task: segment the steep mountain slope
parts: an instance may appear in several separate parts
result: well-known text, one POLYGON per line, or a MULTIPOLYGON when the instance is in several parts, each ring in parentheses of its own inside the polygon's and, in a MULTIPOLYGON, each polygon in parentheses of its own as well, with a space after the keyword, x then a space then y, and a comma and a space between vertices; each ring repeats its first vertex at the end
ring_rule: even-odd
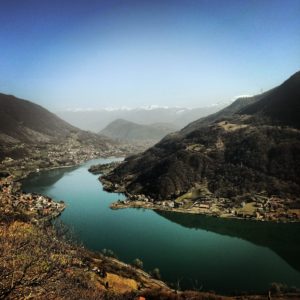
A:
POLYGON ((36 162, 39 158, 44 161, 49 160, 49 164, 61 162, 66 160, 76 162, 80 158, 93 156, 97 152, 101 152, 109 150, 115 143, 106 137, 89 132, 83 131, 69 124, 42 107, 29 101, 20 99, 10 95, 0 94, 0 159, 7 157, 11 159, 31 158, 35 157, 36 162))
POLYGON ((256 102, 240 110, 239 114, 247 114, 252 115, 256 114, 268 117, 276 123, 282 125, 287 125, 296 128, 300 129, 300 87, 299 89, 300 81, 300 72, 297 72, 279 87, 275 89, 258 102, 256 102))
POLYGON ((218 120, 219 120, 233 116, 233 115, 249 105, 255 103, 270 93, 272 90, 259 95, 252 96, 246 97, 240 97, 236 99, 233 103, 226 107, 212 114, 197 120, 187 125, 182 131, 183 133, 187 133, 197 129, 201 127, 206 126, 218 120))
POLYGON ((75 128, 57 117, 40 106, 32 103, 26 100, 21 100, 9 95, 0 94, 0 126, 1 134, 5 134, 21 142, 30 142, 36 139, 35 138, 34 133, 39 138, 43 137, 48 140, 52 138, 63 138, 71 132, 76 130, 75 128))
POLYGON ((113 139, 129 141, 132 140, 155 140, 157 141, 169 133, 176 130, 175 128, 168 124, 163 124, 143 125, 132 122, 122 119, 117 119, 104 128, 100 133, 113 139))
POLYGON ((83 131, 71 125, 59 118, 54 114, 48 111, 42 107, 29 101, 20 99, 10 95, 0 94, 0 129, 1 139, 4 143, 6 139, 9 141, 28 143, 35 143, 39 141, 45 141, 47 142, 63 140, 72 134, 76 134, 81 141, 84 142, 90 141, 105 146, 105 139, 91 133, 83 131))
POLYGON ((293 110, 293 116, 300 116, 298 95, 300 87, 299 73, 297 73, 280 86, 266 93, 250 99, 245 99, 245 103, 240 99, 227 108, 216 114, 193 123, 177 133, 171 134, 141 155, 130 157, 112 173, 108 175, 105 179, 123 185, 128 193, 144 194, 156 200, 169 199, 175 199, 198 185, 205 186, 216 198, 223 197, 233 202, 244 201, 247 194, 264 193, 269 196, 274 195, 295 201, 299 201, 300 189, 300 132, 298 128, 297 118, 290 118, 289 112, 293 110), (288 110, 283 110, 279 117, 275 118, 276 114, 287 102, 290 106, 288 110), (278 125, 287 125, 296 127, 292 128, 278 125))

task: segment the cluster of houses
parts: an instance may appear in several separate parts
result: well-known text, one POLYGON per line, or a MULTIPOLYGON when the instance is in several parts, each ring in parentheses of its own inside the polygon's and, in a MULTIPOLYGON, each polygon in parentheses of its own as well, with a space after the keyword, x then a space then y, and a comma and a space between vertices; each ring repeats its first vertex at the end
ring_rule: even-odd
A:
POLYGON ((25 194, 20 191, 20 184, 13 181, 13 176, 9 176, 5 177, 0 177, 0 187, 1 207, 5 214, 21 213, 29 217, 33 220, 38 221, 46 221, 54 218, 58 216, 65 209, 65 205, 63 201, 57 202, 53 201, 51 198, 40 195, 34 194, 25 194))
POLYGON ((268 197, 270 198, 260 196, 260 197, 255 199, 257 200, 254 205, 256 209, 256 213, 257 217, 266 218, 272 220, 281 219, 300 220, 300 210, 298 209, 294 209, 292 208, 292 204, 296 202, 289 199, 284 199, 274 196, 268 197))
POLYGON ((249 199, 242 201, 238 204, 227 198, 216 198, 212 195, 204 192, 203 194, 200 193, 194 197, 181 198, 174 201, 173 200, 155 201, 151 198, 144 195, 133 195, 129 194, 127 200, 119 200, 111 205, 111 208, 115 209, 129 207, 138 207, 154 209, 169 210, 173 210, 185 212, 201 213, 215 216, 240 218, 267 221, 265 220, 276 221, 300 221, 300 206, 291 208, 295 202, 288 199, 282 199, 275 196, 269 197, 263 194, 258 194, 249 199))
POLYGON ((227 199, 223 199, 223 201, 219 201, 219 207, 222 207, 221 211, 235 217, 242 218, 261 220, 265 220, 276 221, 280 220, 283 221, 300 221, 300 209, 292 209, 292 204, 296 202, 289 199, 283 199, 276 196, 267 196, 264 192, 254 195, 246 201, 242 201, 239 205, 233 205, 233 203, 227 199))
MULTIPOLYGON (((106 149, 98 149, 92 145, 85 146, 71 141, 66 141, 66 143, 57 145, 58 144, 46 144, 40 145, 38 144, 31 147, 30 151, 30 155, 20 158, 15 158, 7 157, 0 161, 0 170, 6 170, 13 174, 18 178, 26 177, 30 173, 38 170, 62 166, 66 166, 77 165, 85 161, 101 157, 119 156, 123 156, 125 152, 112 145, 108 145, 106 149)), ((19 150, 23 149, 24 145, 19 145, 20 149, 19 150)))
POLYGON ((41 219, 45 220, 52 219, 58 216, 64 210, 65 206, 64 202, 63 201, 57 202, 53 201, 51 198, 39 195, 33 194, 21 194, 19 198, 15 200, 14 205, 22 206, 22 207, 37 219, 41 219))

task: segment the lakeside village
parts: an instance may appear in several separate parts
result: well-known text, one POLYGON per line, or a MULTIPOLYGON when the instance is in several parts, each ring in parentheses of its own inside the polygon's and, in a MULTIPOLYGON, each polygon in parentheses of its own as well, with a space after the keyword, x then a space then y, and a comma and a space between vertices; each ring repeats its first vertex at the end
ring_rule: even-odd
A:
MULTIPOLYGON (((157 201, 142 194, 138 195, 133 195, 127 192, 124 186, 111 182, 100 176, 99 180, 101 181, 105 190, 112 192, 125 193, 127 200, 119 200, 111 204, 111 209, 132 208, 140 208, 187 213, 211 215, 216 217, 249 219, 253 220, 266 221, 291 222, 300 222, 300 207, 299 202, 289 199, 285 199, 274 196, 268 196, 266 192, 251 194, 245 194, 234 199, 215 197, 208 189, 206 184, 198 184, 188 192, 173 200, 157 201)), ((108 174, 111 170, 117 166, 117 162, 111 164, 107 164, 92 166, 89 171, 96 173, 108 174)))
POLYGON ((65 205, 63 201, 57 202, 54 201, 50 198, 45 196, 29 193, 23 193, 20 188, 21 188, 21 184, 19 182, 15 182, 13 176, 7 173, 3 172, 0 175, 0 214, 3 218, 7 218, 19 216, 23 219, 26 218, 34 223, 45 222, 55 218, 60 215, 65 208, 65 205))
POLYGON ((100 158, 105 158, 113 156, 118 157, 123 157, 136 152, 137 150, 134 146, 129 144, 115 145, 106 145, 105 149, 98 150, 100 149, 98 147, 91 145, 83 145, 72 140, 66 142, 61 144, 39 144, 33 145, 29 148, 23 144, 18 144, 11 149, 11 152, 18 153, 31 153, 24 157, 24 155, 18 155, 23 157, 21 158, 13 158, 7 155, 0 163, 0 170, 4 170, 11 174, 13 174, 16 180, 24 178, 33 172, 38 172, 41 170, 78 165, 88 160, 100 158))

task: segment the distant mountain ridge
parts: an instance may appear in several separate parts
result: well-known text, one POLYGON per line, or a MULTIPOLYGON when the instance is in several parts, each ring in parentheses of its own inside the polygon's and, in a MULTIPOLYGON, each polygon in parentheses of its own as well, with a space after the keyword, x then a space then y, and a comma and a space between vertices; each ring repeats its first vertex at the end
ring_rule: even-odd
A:
POLYGON ((226 106, 225 102, 215 105, 204 107, 190 109, 181 107, 159 107, 155 106, 149 107, 142 107, 133 109, 121 108, 79 111, 63 111, 57 112, 58 116, 77 127, 86 130, 90 130, 94 132, 98 132, 105 128, 110 123, 117 119, 123 119, 143 125, 149 125, 159 123, 166 123, 171 124, 178 130, 182 128, 191 122, 205 116, 218 111, 226 106))
POLYGON ((243 99, 239 99, 219 112, 191 123, 182 130, 167 136, 153 147, 141 154, 127 158, 125 162, 108 175, 106 179, 123 186, 127 192, 134 194, 144 194, 156 200, 174 199, 187 192, 197 184, 206 185, 209 191, 216 197, 223 197, 228 198, 232 201, 239 201, 241 195, 264 192, 270 195, 276 195, 300 201, 300 133, 299 129, 300 111, 299 107, 300 77, 298 72, 278 87, 260 95, 243 99))
POLYGON ((176 130, 176 128, 170 124, 162 123, 149 125, 145 125, 139 124, 122 119, 117 119, 105 127, 100 133, 113 139, 124 141, 132 141, 136 140, 139 141, 150 140, 157 141, 159 140, 169 133, 176 130))

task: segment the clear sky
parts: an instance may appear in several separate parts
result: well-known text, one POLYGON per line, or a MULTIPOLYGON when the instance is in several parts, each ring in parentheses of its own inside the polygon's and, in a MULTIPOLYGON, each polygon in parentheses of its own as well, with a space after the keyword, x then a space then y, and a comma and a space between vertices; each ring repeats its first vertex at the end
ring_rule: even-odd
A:
POLYGON ((0 91, 33 101, 53 110, 69 108, 99 108, 125 106, 134 107, 148 105, 197 107, 231 99, 239 94, 255 94, 276 86, 295 72, 300 69, 300 0, 247 0, 217 0, 135 0, 0 0, 0 91))

